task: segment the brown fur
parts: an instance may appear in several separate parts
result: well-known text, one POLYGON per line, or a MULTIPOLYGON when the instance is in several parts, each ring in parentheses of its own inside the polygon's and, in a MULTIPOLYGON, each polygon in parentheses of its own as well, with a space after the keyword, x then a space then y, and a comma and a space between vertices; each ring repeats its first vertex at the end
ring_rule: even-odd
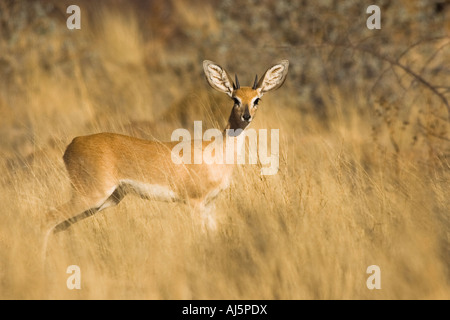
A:
MULTIPOLYGON (((67 146, 63 159, 73 187, 73 194, 71 200, 48 214, 45 224, 46 232, 45 247, 49 233, 65 230, 74 223, 110 206, 117 205, 132 188, 139 194, 145 193, 146 198, 152 198, 153 191, 155 200, 158 196, 167 200, 189 202, 194 207, 198 207, 209 213, 205 208, 220 191, 228 185, 232 171, 233 165, 219 164, 175 164, 172 160, 171 151, 179 142, 167 142, 149 141, 113 133, 100 133, 76 138, 67 146), (144 192, 139 192, 138 188, 145 188, 144 192)), ((253 118, 257 109, 253 102, 265 92, 278 88, 284 81, 287 72, 288 62, 283 61, 268 70, 255 89, 247 87, 236 88, 224 69, 210 61, 204 61, 204 67, 208 82, 213 88, 228 94, 231 98, 239 100, 233 106, 226 129, 245 129, 253 118)), ((224 159, 226 154, 227 134, 224 129, 224 159)), ((194 141, 191 141, 191 159, 194 160, 194 141)), ((202 143, 202 152, 211 142, 207 141, 202 143)), ((201 216, 211 223, 210 217, 201 216)), ((234 154, 235 160, 237 149, 235 145, 234 154)))

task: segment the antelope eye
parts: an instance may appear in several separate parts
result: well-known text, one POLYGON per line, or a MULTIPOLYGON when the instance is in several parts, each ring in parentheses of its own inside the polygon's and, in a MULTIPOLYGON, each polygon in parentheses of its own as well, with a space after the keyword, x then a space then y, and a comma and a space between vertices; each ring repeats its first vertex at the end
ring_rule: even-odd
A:
POLYGON ((255 106, 258 105, 259 101, 260 103, 260 98, 258 98, 254 100, 254 104, 255 106))
POLYGON ((236 105, 240 105, 240 101, 236 98, 233 98, 233 100, 235 104, 236 105))

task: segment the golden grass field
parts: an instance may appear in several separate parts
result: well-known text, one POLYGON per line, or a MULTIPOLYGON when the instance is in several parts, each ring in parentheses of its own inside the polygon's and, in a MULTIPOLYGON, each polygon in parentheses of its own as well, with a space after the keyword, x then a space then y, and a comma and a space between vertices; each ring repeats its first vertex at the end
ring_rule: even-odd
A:
MULTIPOLYGON (((265 1, 254 7, 225 6, 218 2, 139 1, 92 4, 81 0, 82 29, 69 31, 65 26, 67 1, 12 1, 0 0, 0 137, 0 299, 450 299, 450 191, 450 138, 448 110, 440 96, 403 69, 364 52, 322 42, 327 31, 334 43, 341 41, 339 29, 355 42, 371 35, 365 26, 365 8, 357 9, 357 2, 346 0, 339 11, 328 10, 324 0, 303 8, 275 8, 277 1, 265 1), (217 233, 202 233, 197 218, 186 204, 149 202, 129 195, 116 207, 101 212, 50 238, 45 271, 41 266, 42 220, 47 211, 70 199, 70 183, 61 157, 74 136, 106 131, 168 141, 174 128, 193 129, 193 120, 203 120, 204 128, 224 126, 233 103, 207 86, 202 69, 202 59, 212 59, 240 77, 241 85, 250 85, 255 73, 260 74, 279 59, 290 59, 291 66, 285 86, 263 98, 252 128, 280 129, 280 169, 275 176, 261 176, 259 165, 239 165, 230 187, 219 196, 216 203, 219 225, 217 233), (68 265, 78 265, 81 270, 81 290, 69 290, 66 285, 68 265), (366 267, 377 264, 381 271, 381 290, 368 290, 366 267), (246 26, 247 16, 267 17, 264 5, 275 15, 290 11, 286 20, 257 20, 246 26), (321 16, 327 28, 294 15, 321 16), (347 16, 360 12, 349 26, 347 16), (288 31, 279 39, 277 28, 288 31), (365 76, 361 69, 372 66, 365 76), (237 21, 226 20, 233 15, 237 21)), ((373 40, 374 47, 426 79, 444 97, 450 98, 450 25, 450 11, 433 13, 419 1, 400 1, 386 9, 380 37, 373 40), (419 20, 419 14, 437 14, 434 20, 419 20), (395 24, 398 9, 407 16, 395 24), (405 47, 410 49, 399 58, 405 47)))

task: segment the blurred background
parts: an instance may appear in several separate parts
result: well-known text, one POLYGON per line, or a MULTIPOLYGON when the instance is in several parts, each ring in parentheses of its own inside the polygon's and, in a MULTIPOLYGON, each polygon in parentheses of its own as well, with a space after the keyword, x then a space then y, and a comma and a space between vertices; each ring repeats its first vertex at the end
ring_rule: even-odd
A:
POLYGON ((0 298, 72 298, 241 299, 450 298, 449 200, 450 112, 450 0, 349 1, 323 0, 312 1, 232 0, 220 1, 176 0, 26 1, 0 0, 0 201, 0 298), (224 128, 232 105, 227 97, 211 90, 203 77, 202 60, 214 60, 232 74, 238 74, 242 86, 251 86, 256 73, 261 76, 268 67, 282 58, 290 60, 289 77, 281 89, 264 97, 253 128, 280 128, 280 171, 275 177, 259 177, 258 168, 242 165, 230 189, 219 197, 218 210, 222 215, 222 230, 214 240, 198 233, 188 208, 130 199, 116 209, 107 210, 54 238, 49 260, 53 273, 52 280, 38 272, 39 221, 48 209, 67 200, 71 192, 61 156, 74 136, 109 131, 168 142, 173 129, 182 127, 193 131, 193 120, 203 120, 203 128, 224 128), (84 289, 76 293, 65 288, 65 265, 78 264, 84 272, 84 289), (365 285, 367 265, 378 264, 382 272, 382 290, 369 291, 365 285), (81 8, 81 30, 68 30, 66 8, 73 3, 81 8), (381 30, 368 30, 366 7, 374 4, 381 8, 381 30))

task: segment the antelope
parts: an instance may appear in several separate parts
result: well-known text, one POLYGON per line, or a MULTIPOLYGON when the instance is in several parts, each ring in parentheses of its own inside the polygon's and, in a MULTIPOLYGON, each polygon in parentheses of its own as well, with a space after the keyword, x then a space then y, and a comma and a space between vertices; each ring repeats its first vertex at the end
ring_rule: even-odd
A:
MULTIPOLYGON (((171 151, 177 142, 169 142, 149 141, 114 133, 100 133, 77 137, 67 146, 63 158, 72 186, 72 196, 70 200, 47 214, 44 227, 46 234, 44 244, 46 248, 48 235, 66 230, 75 223, 109 207, 115 206, 128 194, 134 194, 146 199, 165 201, 178 201, 189 203, 195 210, 199 209, 203 224, 208 229, 215 229, 216 225, 212 200, 229 185, 233 167, 229 164, 175 164, 171 159, 171 151)), ((280 87, 285 81, 289 64, 288 60, 283 60, 269 68, 260 79, 256 76, 252 87, 241 87, 236 74, 234 83, 227 71, 212 61, 204 60, 203 65, 206 78, 211 87, 228 95, 234 102, 228 122, 223 132, 224 137, 231 131, 234 135, 231 139, 238 138, 253 119, 258 108, 258 103, 264 94, 280 87)), ((204 141, 201 148, 205 148, 204 141)), ((195 144, 193 140, 188 143, 195 144)))

